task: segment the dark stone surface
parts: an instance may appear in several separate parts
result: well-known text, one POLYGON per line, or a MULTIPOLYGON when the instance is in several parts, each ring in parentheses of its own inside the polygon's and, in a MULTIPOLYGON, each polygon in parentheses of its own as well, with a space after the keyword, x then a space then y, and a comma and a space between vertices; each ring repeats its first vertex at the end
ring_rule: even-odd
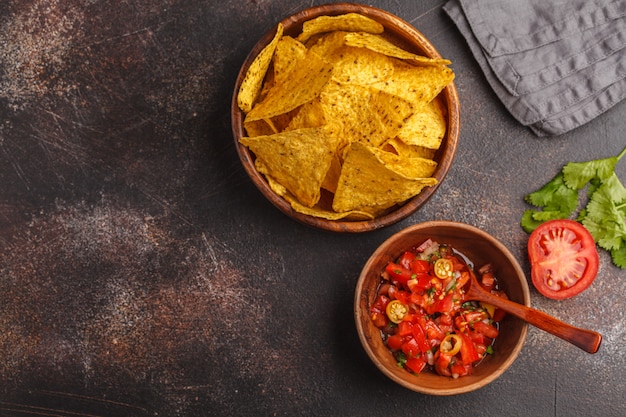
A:
MULTIPOLYGON (((519 360, 499 379, 481 391, 455 397, 429 397, 403 389, 383 376, 368 360, 359 343, 352 317, 354 287, 362 264, 384 239, 409 224, 435 219, 453 219, 479 226, 502 240, 529 270, 524 248, 528 237, 517 224, 525 206, 522 197, 547 181, 567 162, 615 155, 625 146, 625 102, 587 125, 561 137, 538 139, 509 116, 490 90, 459 33, 441 10, 443 1, 400 2, 376 1, 368 3, 399 15, 422 31, 453 64, 462 107, 462 135, 455 163, 438 192, 418 213, 388 229, 357 235, 338 235, 310 229, 287 218, 261 197, 241 168, 230 131, 229 104, 238 68, 256 40, 277 21, 302 8, 323 2, 180 0, 29 0, 0 2, 0 416, 293 416, 469 415, 478 416, 624 416, 625 276, 602 251, 600 276, 590 289, 575 299, 557 303, 532 292, 532 305, 561 319, 602 333, 605 338, 598 354, 590 355, 532 327, 519 360)), ((618 172, 626 180, 626 164, 618 172)))

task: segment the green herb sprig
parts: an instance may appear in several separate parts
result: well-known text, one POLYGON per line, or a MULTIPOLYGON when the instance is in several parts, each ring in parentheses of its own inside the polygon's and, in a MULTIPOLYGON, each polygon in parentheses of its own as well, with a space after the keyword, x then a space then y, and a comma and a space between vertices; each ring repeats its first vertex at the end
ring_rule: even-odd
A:
POLYGON ((626 153, 625 147, 618 156, 584 162, 571 162, 565 165, 555 177, 538 190, 525 196, 525 201, 540 210, 526 210, 522 216, 520 224, 527 233, 531 233, 537 226, 548 220, 573 218, 588 229, 598 246, 610 252, 614 265, 626 270, 626 189, 615 172, 615 166, 626 153), (586 202, 586 206, 578 211, 580 197, 586 202))

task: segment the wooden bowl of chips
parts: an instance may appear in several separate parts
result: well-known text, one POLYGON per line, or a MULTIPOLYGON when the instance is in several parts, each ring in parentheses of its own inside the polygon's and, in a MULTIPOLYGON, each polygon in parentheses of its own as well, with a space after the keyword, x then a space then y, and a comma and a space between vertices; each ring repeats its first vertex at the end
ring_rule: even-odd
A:
POLYGON ((374 323, 372 317, 372 308, 375 304, 382 281, 381 276, 389 262, 394 262, 405 252, 413 249, 419 254, 420 246, 424 248, 429 239, 440 244, 448 245, 467 258, 478 275, 481 268, 489 263, 500 288, 510 300, 526 306, 530 306, 530 293, 525 275, 517 260, 504 245, 488 233, 468 224, 446 221, 432 221, 413 225, 391 236, 376 249, 364 266, 357 282, 354 301, 354 310, 355 322, 360 340, 367 354, 378 369, 390 379, 408 389, 425 394, 443 396, 461 394, 480 389, 500 377, 513 363, 521 351, 527 335, 528 324, 512 315, 507 314, 499 320, 498 329, 499 333, 493 341, 493 352, 474 364, 469 375, 456 377, 439 375, 433 370, 425 369, 419 374, 412 373, 398 365, 398 361, 383 339, 381 330, 374 323))
POLYGON ((237 150, 244 168, 256 186, 271 203, 288 216, 306 225, 335 232, 365 232, 391 225, 409 216, 427 202, 445 178, 454 158, 460 131, 459 101, 450 64, 420 32, 403 20, 383 10, 363 5, 338 3, 306 9, 284 19, 263 36, 248 55, 238 75, 231 106, 232 129, 237 150))

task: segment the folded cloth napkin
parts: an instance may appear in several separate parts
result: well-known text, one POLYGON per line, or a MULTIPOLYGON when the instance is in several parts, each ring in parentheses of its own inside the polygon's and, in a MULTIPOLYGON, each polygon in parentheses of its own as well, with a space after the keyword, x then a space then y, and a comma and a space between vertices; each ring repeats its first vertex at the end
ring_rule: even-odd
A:
POLYGON ((443 7, 463 35, 492 88, 508 110, 518 121, 540 136, 559 135, 584 124, 607 110, 626 97, 626 0, 450 0, 443 7))

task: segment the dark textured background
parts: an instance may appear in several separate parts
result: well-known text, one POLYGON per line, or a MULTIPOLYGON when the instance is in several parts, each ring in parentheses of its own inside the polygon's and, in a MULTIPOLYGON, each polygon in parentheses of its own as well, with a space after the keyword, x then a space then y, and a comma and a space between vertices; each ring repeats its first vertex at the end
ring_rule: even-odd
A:
MULTIPOLYGON (((323 2, 182 0, 12 0, 0 2, 0 416, 417 416, 626 416, 624 370, 626 273, 612 266, 608 255, 601 251, 601 270, 591 289, 573 299, 557 303, 532 292, 532 305, 565 321, 601 332, 605 338, 598 354, 590 355, 533 327, 518 361, 501 377, 483 390, 457 397, 429 397, 406 390, 384 377, 368 360, 359 343, 352 318, 354 288, 361 266, 384 239, 407 225, 436 218, 463 221, 487 230, 505 243, 529 271, 525 250, 527 236, 517 224, 525 207, 523 196, 545 183, 567 162, 616 155, 626 144, 625 102, 590 123, 561 137, 538 139, 508 115, 489 88, 462 38, 441 8, 443 1, 376 1, 367 3, 393 12, 422 31, 445 57, 452 59, 462 107, 462 133, 455 162, 437 194, 419 212, 391 228, 360 235, 339 235, 307 228, 287 218, 262 198, 239 164, 230 129, 229 104, 238 68, 257 39, 287 14, 323 2)), ((625 161, 618 170, 626 181, 625 161)))

